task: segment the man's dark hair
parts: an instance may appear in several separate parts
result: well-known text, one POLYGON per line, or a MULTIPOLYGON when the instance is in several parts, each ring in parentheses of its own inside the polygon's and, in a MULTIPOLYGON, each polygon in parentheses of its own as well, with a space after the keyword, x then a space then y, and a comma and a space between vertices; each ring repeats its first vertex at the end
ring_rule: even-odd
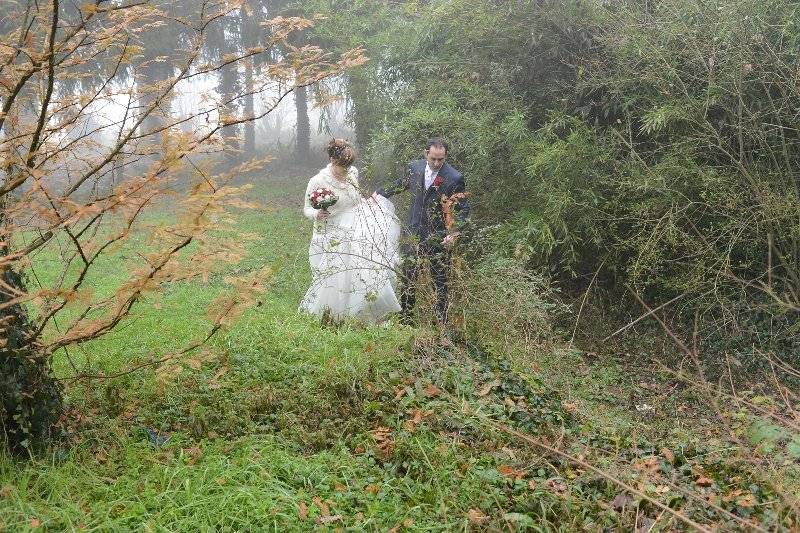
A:
POLYGON ((440 137, 433 137, 428 140, 426 144, 426 151, 430 150, 431 147, 443 148, 447 154, 449 151, 449 144, 445 140, 440 137))

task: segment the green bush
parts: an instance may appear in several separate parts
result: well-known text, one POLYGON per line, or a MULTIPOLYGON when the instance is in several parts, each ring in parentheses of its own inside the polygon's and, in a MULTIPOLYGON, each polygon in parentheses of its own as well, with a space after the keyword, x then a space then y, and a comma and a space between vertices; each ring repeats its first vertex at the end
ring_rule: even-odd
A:
MULTIPOLYGON (((42 451, 50 444, 54 429, 62 413, 61 387, 51 374, 47 361, 38 357, 27 338, 30 328, 24 309, 19 305, 2 306, 10 300, 10 295, 0 291, 0 330, 2 342, 0 346, 0 429, 5 446, 14 454, 29 454, 42 451)), ((10 269, 3 272, 1 282, 6 286, 21 287, 22 278, 10 269)))

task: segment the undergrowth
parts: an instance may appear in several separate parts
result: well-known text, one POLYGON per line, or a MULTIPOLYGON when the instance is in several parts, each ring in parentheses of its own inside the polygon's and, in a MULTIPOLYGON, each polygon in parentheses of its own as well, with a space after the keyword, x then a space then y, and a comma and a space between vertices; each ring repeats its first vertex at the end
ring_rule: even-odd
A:
MULTIPOLYGON (((260 233, 262 239, 252 244, 255 253, 236 269, 247 272, 271 263, 277 271, 262 302, 202 348, 158 364, 150 364, 206 328, 203 306, 217 292, 219 280, 173 286, 164 297, 140 307, 128 327, 69 356, 60 353, 56 366, 70 407, 66 441, 28 464, 0 457, 0 526, 6 530, 284 531, 325 530, 375 531, 526 530, 536 531, 617 530, 669 531, 686 529, 681 516, 710 528, 788 530, 798 526, 796 513, 786 499, 789 465, 778 471, 784 478, 768 478, 764 457, 750 457, 684 413, 647 419, 635 407, 653 401, 613 362, 568 347, 556 331, 527 335, 557 309, 543 304, 534 321, 512 324, 511 317, 464 315, 464 341, 445 348, 426 327, 414 329, 391 322, 371 328, 348 322, 332 328, 295 312, 309 275, 303 258, 308 231, 289 200, 272 211, 239 214, 241 231, 260 233), (498 320, 506 320, 503 338, 492 344, 488 332, 498 320), (514 430, 561 452, 555 453, 513 434, 514 430), (683 417, 676 432, 663 429, 683 417), (658 508, 653 501, 667 505, 676 515, 658 508), (622 489, 622 482, 639 492, 622 489)), ((689 406, 694 417, 702 405, 688 392, 670 401, 689 406)), ((287 191, 299 190, 300 182, 283 183, 287 191)), ((508 263, 496 273, 515 271, 508 263)), ((528 278, 529 289, 540 281, 528 278)))

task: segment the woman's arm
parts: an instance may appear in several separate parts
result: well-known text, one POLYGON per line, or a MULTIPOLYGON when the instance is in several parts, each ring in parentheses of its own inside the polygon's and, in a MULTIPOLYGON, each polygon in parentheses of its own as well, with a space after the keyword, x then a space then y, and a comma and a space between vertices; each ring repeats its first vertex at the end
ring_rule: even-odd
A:
POLYGON ((316 220, 318 215, 319 210, 312 208, 309 197, 313 190, 319 187, 319 182, 316 175, 309 180, 305 194, 304 200, 303 215, 312 220, 316 220))

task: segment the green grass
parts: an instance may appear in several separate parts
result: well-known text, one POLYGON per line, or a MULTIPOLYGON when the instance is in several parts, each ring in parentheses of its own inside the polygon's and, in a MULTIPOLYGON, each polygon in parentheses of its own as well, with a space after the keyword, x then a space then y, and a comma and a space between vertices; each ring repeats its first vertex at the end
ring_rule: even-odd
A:
MULTIPOLYGON (((657 487, 640 478, 631 465, 666 446, 679 458, 659 465, 677 481, 691 488, 699 468, 715 478, 714 490, 721 495, 742 487, 757 496, 758 509, 726 507, 775 527, 789 523, 772 490, 758 475, 703 445, 702 425, 683 424, 679 434, 669 434, 636 417, 614 387, 626 393, 635 387, 615 363, 587 364, 580 352, 555 345, 518 347, 511 357, 438 348, 427 331, 398 326, 365 327, 352 323, 329 329, 296 311, 309 280, 306 252, 310 226, 298 211, 304 182, 286 180, 256 188, 269 209, 239 212, 235 231, 258 234, 245 261, 203 282, 179 283, 135 307, 131 319, 117 331, 69 352, 79 371, 112 373, 158 358, 205 334, 210 325, 204 307, 224 288, 223 277, 274 267, 275 273, 261 302, 203 348, 169 364, 150 366, 114 379, 69 380, 74 373, 65 353, 57 354, 55 369, 67 383, 66 395, 71 407, 67 440, 46 456, 24 463, 0 456, 0 530, 107 531, 304 531, 308 530, 401 531, 530 530, 534 531, 631 530, 638 515, 658 515, 645 501, 625 513, 608 507, 620 490, 600 478, 485 425, 481 417, 489 417, 564 447, 627 479, 632 476, 657 498, 657 487), (162 444, 151 443, 147 431, 169 438, 162 444)), ((135 261, 129 248, 123 248, 100 269, 92 281, 97 291, 109 291, 135 261)), ((708 523, 722 523, 720 516, 674 494, 673 505, 708 523)), ((41 255, 33 266, 43 280, 54 277, 57 259, 41 255)), ((666 517, 659 526, 665 531, 676 525, 666 517)))

